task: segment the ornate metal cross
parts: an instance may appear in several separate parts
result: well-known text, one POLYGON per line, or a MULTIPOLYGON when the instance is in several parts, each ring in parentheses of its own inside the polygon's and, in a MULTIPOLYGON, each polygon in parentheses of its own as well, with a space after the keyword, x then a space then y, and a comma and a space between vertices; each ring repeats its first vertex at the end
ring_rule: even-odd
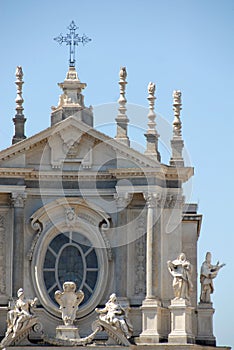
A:
POLYGON ((74 22, 73 20, 70 25, 67 28, 69 29, 70 33, 69 33, 64 36, 61 34, 57 37, 53 39, 58 42, 60 45, 65 42, 70 48, 69 66, 71 67, 75 67, 75 46, 78 46, 79 43, 82 43, 84 45, 90 41, 92 40, 89 38, 84 34, 81 36, 80 37, 78 33, 76 33, 76 31, 78 28, 74 22))

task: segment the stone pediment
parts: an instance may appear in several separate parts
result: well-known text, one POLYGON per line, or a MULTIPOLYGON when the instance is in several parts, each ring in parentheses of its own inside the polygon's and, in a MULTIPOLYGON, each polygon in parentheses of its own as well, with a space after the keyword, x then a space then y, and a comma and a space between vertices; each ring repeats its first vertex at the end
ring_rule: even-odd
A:
POLYGON ((78 170, 104 167, 108 167, 108 163, 111 168, 134 168, 143 167, 156 169, 161 167, 159 162, 146 156, 135 150, 124 145, 112 138, 92 128, 78 120, 72 116, 55 125, 0 152, 0 166, 3 168, 13 167, 38 169, 39 165, 44 170, 49 170, 63 167, 64 170, 78 170))

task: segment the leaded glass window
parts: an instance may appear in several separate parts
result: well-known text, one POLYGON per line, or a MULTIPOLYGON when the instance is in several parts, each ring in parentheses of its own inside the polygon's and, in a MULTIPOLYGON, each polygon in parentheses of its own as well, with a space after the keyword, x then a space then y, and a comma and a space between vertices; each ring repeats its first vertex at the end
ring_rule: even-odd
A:
POLYGON ((95 289, 98 277, 99 271, 98 261, 95 249, 87 238, 78 232, 65 232, 57 235, 50 243, 46 252, 43 267, 43 272, 44 282, 48 293, 52 301, 56 304, 54 297, 54 292, 59 289, 62 290, 62 286, 65 281, 72 281, 76 283, 77 289, 81 289, 84 293, 85 297, 81 305, 86 304, 91 297, 95 289))

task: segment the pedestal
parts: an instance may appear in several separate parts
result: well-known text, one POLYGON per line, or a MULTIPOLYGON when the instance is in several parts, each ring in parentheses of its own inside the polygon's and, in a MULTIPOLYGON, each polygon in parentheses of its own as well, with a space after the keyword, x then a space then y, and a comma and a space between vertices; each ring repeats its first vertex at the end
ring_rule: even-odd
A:
POLYGON ((168 341, 169 343, 186 344, 190 343, 191 344, 195 344, 195 338, 192 332, 192 315, 193 309, 188 301, 184 299, 173 299, 169 307, 171 315, 171 333, 169 334, 168 341))
POLYGON ((215 311, 213 307, 212 308, 212 303, 199 303, 197 310, 198 322, 198 334, 196 340, 198 344, 215 346, 216 344, 216 339, 214 335, 213 334, 213 315, 215 311))
POLYGON ((65 340, 74 339, 79 339, 80 337, 79 335, 78 328, 74 326, 68 326, 62 325, 57 327, 56 328, 56 338, 65 340))
POLYGON ((138 344, 154 344, 158 343, 165 338, 161 331, 162 327, 161 328, 162 314, 162 309, 161 304, 158 300, 154 299, 145 299, 142 304, 142 332, 139 337, 137 341, 138 344))

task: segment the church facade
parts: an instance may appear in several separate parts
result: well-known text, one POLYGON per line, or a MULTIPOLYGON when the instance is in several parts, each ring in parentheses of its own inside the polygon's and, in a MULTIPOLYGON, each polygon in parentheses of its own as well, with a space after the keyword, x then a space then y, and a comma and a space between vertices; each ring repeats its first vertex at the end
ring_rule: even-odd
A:
MULTIPOLYGON (((119 110, 116 120, 116 137, 112 138, 96 130, 93 126, 93 109, 85 106, 82 90, 87 86, 80 81, 74 66, 70 66, 64 82, 59 85, 62 90, 57 107, 52 108, 50 127, 29 138, 25 138, 22 90, 23 74, 21 67, 17 67, 16 76, 17 91, 15 123, 15 134, 10 147, 0 152, 0 257, 1 261, 0 300, 0 336, 4 337, 7 327, 6 321, 9 308, 22 287, 28 297, 38 297, 35 313, 38 319, 37 326, 30 335, 31 346, 41 344, 44 332, 50 338, 55 337, 55 330, 61 323, 61 313, 54 293, 62 289, 65 282, 74 282, 77 288, 85 295, 75 316, 81 338, 87 337, 92 331, 91 325, 97 318, 96 308, 103 308, 114 292, 122 307, 129 310, 128 315, 132 325, 131 346, 143 347, 153 345, 160 348, 166 342, 170 348, 179 349, 179 344, 193 344, 194 348, 203 349, 203 344, 215 348, 215 339, 212 328, 213 309, 211 304, 198 306, 197 259, 197 243, 200 232, 202 217, 197 211, 197 204, 186 203, 183 193, 183 184, 193 176, 193 168, 185 166, 183 158, 183 144, 180 115, 181 105, 181 92, 174 91, 173 107, 175 116, 173 124, 172 152, 169 166, 161 162, 158 146, 159 136, 156 129, 154 105, 155 97, 155 85, 151 82, 148 87, 149 110, 146 136, 146 150, 143 154, 131 148, 128 133, 128 118, 126 114, 126 68, 120 68, 120 89, 119 110), (188 297, 178 304, 175 300, 175 284, 168 270, 168 261, 178 260, 182 251, 192 267, 190 272, 191 286, 188 297)), ((96 337, 97 341, 104 341, 106 336, 100 333, 96 337)))

